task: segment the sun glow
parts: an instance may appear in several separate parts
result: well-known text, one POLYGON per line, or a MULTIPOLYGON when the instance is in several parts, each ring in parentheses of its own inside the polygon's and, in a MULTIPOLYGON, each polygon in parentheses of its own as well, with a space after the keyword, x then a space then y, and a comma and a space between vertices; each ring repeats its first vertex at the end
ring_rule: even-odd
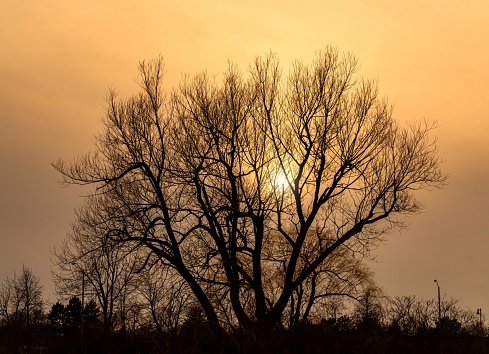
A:
POLYGON ((289 183, 287 179, 287 177, 283 171, 278 171, 275 177, 274 186, 277 192, 278 191, 283 191, 287 189, 289 185, 289 183))

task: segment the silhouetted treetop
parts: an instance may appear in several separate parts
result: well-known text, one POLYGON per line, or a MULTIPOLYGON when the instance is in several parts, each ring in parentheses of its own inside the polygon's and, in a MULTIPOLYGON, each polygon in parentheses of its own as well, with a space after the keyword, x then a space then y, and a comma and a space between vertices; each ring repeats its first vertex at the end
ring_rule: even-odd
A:
POLYGON ((64 183, 94 184, 98 191, 86 200, 96 224, 104 223, 106 244, 129 246, 147 251, 139 266, 150 266, 156 262, 175 270, 191 290, 212 326, 218 329, 226 325, 238 325, 261 332, 284 321, 285 315, 298 310, 303 316, 308 306, 296 307, 299 296, 311 296, 311 306, 320 298, 310 287, 326 289, 311 280, 331 281, 332 277, 317 277, 327 271, 334 258, 365 256, 391 228, 403 228, 405 215, 418 212, 421 207, 415 196, 417 190, 442 186, 446 178, 441 169, 435 143, 429 135, 434 125, 425 121, 405 126, 393 119, 391 105, 381 96, 375 82, 359 77, 356 57, 350 54, 342 55, 328 46, 309 65, 297 61, 285 76, 274 53, 257 58, 246 74, 231 63, 219 82, 205 73, 184 77, 179 86, 168 92, 163 89, 164 64, 161 58, 139 64, 140 93, 126 99, 119 98, 114 91, 109 92, 103 132, 98 136, 94 152, 67 164, 61 160, 54 165, 63 175, 64 183))

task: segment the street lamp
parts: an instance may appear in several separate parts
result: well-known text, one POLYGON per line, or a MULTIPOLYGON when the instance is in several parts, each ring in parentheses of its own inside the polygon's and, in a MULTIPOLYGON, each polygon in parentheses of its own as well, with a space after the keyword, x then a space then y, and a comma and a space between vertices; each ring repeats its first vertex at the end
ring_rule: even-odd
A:
POLYGON ((479 323, 481 331, 482 331, 483 326, 482 325, 482 309, 480 308, 478 308, 476 314, 480 315, 479 316, 479 323))
POLYGON ((435 278, 434 282, 436 283, 438 291, 438 320, 439 318, 438 324, 440 327, 441 323, 441 304, 440 291, 440 287, 438 282, 435 278))

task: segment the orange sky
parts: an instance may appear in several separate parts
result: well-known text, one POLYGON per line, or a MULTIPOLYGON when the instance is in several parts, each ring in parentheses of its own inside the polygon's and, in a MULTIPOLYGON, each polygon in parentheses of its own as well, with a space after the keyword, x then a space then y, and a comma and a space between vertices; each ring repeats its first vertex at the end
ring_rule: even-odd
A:
POLYGON ((50 276, 50 248, 60 243, 69 227, 74 207, 83 201, 76 197, 86 193, 82 188, 59 188, 57 174, 49 164, 60 157, 70 159, 89 150, 104 110, 104 96, 111 85, 124 95, 136 92, 137 61, 162 54, 166 60, 168 89, 177 84, 182 72, 195 73, 204 69, 217 74, 226 69, 228 60, 235 61, 244 71, 255 56, 275 50, 285 68, 294 58, 308 62, 320 48, 330 44, 342 51, 351 51, 360 59, 362 75, 378 80, 381 90, 395 105, 395 116, 401 120, 422 119, 437 120, 440 126, 436 131, 441 156, 446 160, 444 168, 451 176, 448 187, 421 196, 426 205, 424 213, 410 218, 411 230, 389 236, 387 243, 379 248, 375 268, 377 280, 390 296, 414 294, 427 299, 436 296, 435 276, 439 281, 442 292, 459 299, 464 306, 489 310, 488 242, 489 158, 489 2, 482 1, 415 0, 407 2, 383 0, 362 1, 358 0, 250 1, 136 1, 2 0, 0 9, 0 281, 21 269, 22 262, 40 276, 50 301, 55 301, 50 276))

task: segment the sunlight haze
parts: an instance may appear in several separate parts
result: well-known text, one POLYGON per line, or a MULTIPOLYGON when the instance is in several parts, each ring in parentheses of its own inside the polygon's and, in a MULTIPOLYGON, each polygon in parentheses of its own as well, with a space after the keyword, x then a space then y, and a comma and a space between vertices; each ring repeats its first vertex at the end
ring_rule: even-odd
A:
POLYGON ((377 249, 375 262, 368 263, 375 272, 375 279, 389 296, 412 295, 427 299, 436 297, 436 278, 443 294, 460 300, 463 307, 480 308, 489 314, 488 239, 489 161, 489 3, 481 0, 463 2, 434 0, 401 2, 383 0, 371 1, 228 1, 140 1, 24 1, 4 0, 0 6, 0 223, 0 280, 19 272, 23 264, 32 268, 44 286, 44 296, 51 302, 56 302, 50 271, 52 255, 49 250, 60 245, 74 219, 74 209, 82 204, 91 187, 59 187, 60 176, 50 164, 60 158, 70 160, 91 150, 95 136, 99 133, 106 106, 104 98, 111 87, 124 97, 137 93, 137 63, 162 55, 166 65, 165 87, 169 95, 184 74, 194 75, 204 70, 218 77, 233 61, 244 73, 257 55, 276 52, 285 74, 295 59, 309 63, 318 51, 330 44, 341 53, 351 52, 358 58, 361 76, 378 81, 381 93, 394 107, 394 116, 403 123, 425 119, 438 125, 432 133, 437 139, 444 170, 450 177, 444 189, 421 193, 418 198, 425 206, 424 212, 409 218, 410 228, 387 236, 386 242, 377 249))

